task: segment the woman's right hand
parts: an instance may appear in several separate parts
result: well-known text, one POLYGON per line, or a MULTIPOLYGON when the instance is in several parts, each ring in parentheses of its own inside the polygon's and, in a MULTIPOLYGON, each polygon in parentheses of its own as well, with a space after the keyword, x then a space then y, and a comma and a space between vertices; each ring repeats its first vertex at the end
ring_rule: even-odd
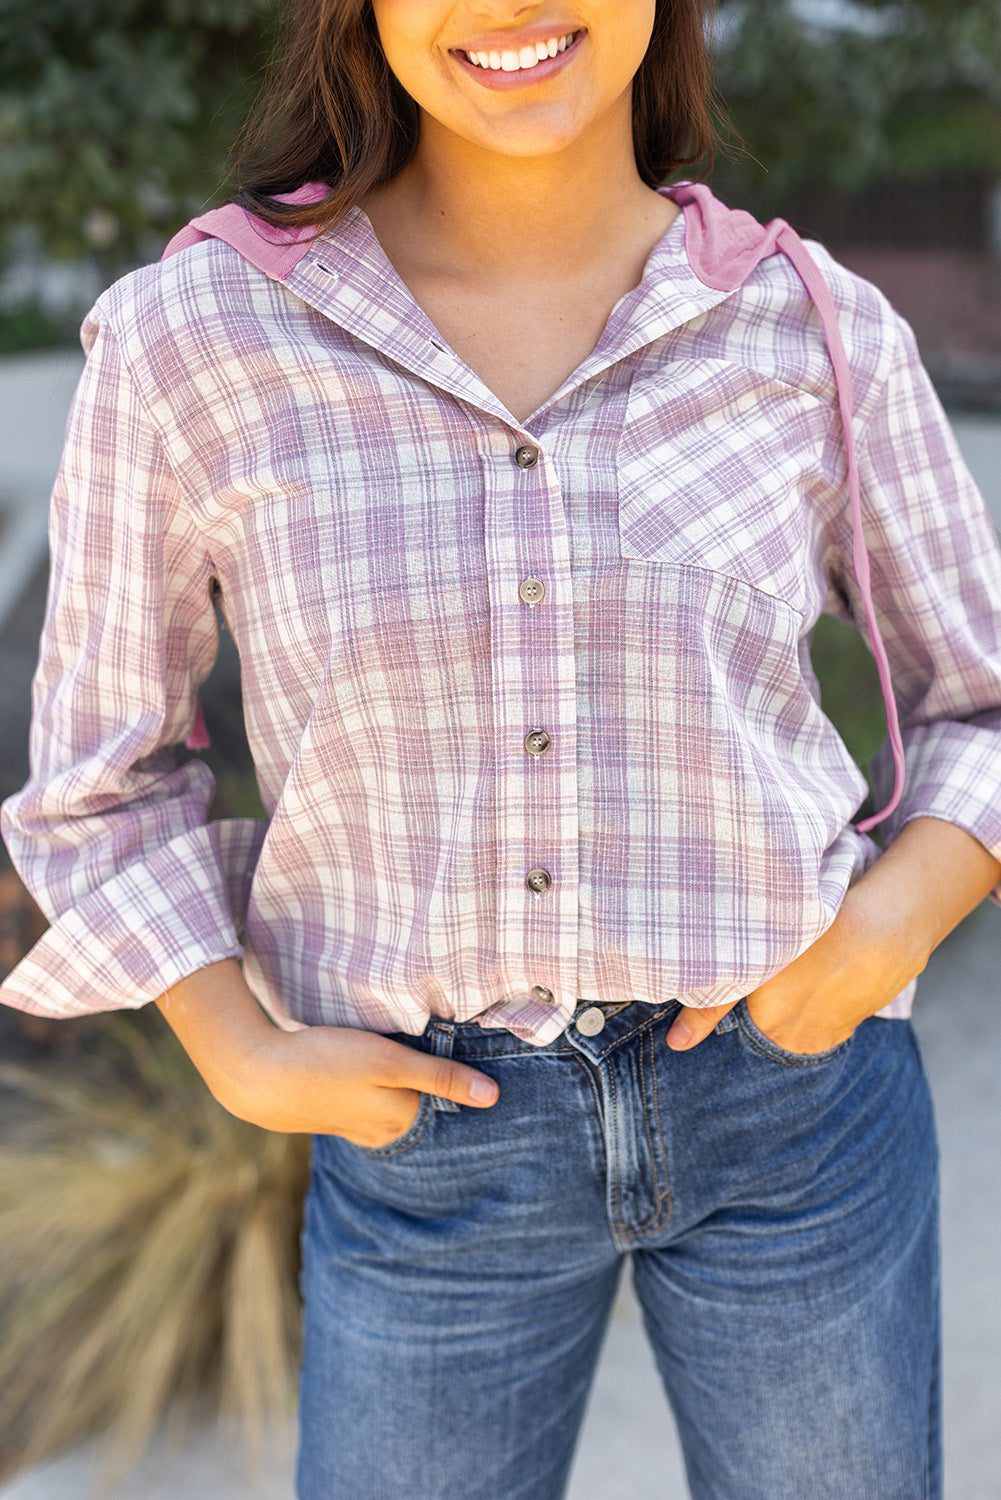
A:
POLYGON ((498 1097, 498 1087, 489 1077, 453 1060, 426 1054, 374 1032, 314 1025, 291 1033, 278 1029, 268 1019, 249 990, 236 960, 228 959, 201 969, 177 984, 156 1002, 217 1101, 235 1116, 275 1132, 336 1134, 366 1148, 382 1147, 404 1134, 415 1120, 421 1092, 480 1108, 490 1107, 498 1097))

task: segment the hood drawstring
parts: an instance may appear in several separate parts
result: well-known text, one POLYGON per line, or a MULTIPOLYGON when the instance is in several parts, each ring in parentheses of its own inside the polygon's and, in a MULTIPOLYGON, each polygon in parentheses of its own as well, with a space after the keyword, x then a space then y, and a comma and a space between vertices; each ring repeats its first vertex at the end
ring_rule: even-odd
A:
MULTIPOLYGON (((863 529, 860 479, 853 426, 854 392, 849 363, 831 290, 802 239, 786 221, 777 218, 764 227, 746 211, 729 209, 703 184, 681 183, 661 191, 685 211, 686 253, 694 274, 706 285, 720 291, 736 291, 764 257, 780 252, 788 257, 818 312, 834 374, 846 457, 854 571, 881 689, 894 768, 894 783, 890 799, 882 810, 855 825, 864 834, 886 819, 899 804, 904 788, 906 764, 888 658, 876 616, 871 589, 870 565, 863 529)), ((314 227, 285 230, 267 224, 232 203, 199 216, 177 233, 166 246, 162 259, 208 238, 222 239, 273 280, 284 281, 303 257, 316 236, 314 227)), ((329 190, 322 183, 309 183, 295 192, 276 196, 284 203, 306 204, 326 199, 329 190)), ((185 743, 192 749, 206 748, 210 743, 197 697, 194 723, 185 743)))
POLYGON ((888 657, 876 617, 871 588, 870 563, 864 536, 859 473, 853 425, 854 395, 851 373, 831 291, 800 237, 786 224, 779 235, 778 248, 787 255, 803 282, 820 316, 835 377, 846 455, 853 544, 853 566, 880 683, 894 768, 894 783, 890 798, 881 811, 856 824, 858 832, 867 832, 890 815, 900 802, 904 788, 906 762, 888 657))

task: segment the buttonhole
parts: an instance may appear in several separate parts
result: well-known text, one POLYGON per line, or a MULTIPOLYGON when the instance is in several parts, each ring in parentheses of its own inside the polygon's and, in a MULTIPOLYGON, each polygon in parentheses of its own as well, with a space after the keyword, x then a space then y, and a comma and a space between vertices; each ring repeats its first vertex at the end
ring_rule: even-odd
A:
POLYGON ((313 263, 318 270, 329 276, 335 276, 336 274, 335 270, 317 257, 313 263))

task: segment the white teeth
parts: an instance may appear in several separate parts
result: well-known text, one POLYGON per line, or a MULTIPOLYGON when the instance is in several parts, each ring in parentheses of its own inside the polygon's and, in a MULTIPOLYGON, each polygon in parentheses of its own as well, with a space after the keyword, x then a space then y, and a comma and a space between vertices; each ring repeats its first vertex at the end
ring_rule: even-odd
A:
POLYGON ((519 51, 512 50, 484 52, 471 52, 465 54, 473 65, 493 71, 513 72, 532 69, 542 61, 552 58, 565 51, 574 38, 572 33, 548 41, 522 47, 519 51))

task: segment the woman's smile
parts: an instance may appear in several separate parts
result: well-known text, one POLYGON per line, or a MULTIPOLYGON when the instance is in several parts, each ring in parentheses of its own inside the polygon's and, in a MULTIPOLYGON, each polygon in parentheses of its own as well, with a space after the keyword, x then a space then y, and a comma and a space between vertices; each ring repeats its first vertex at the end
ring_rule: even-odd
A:
POLYGON ((543 83, 563 70, 577 54, 587 34, 583 28, 571 31, 540 35, 528 33, 514 37, 495 37, 480 39, 466 49, 451 49, 450 54, 464 71, 474 76, 477 82, 491 89, 508 90, 529 87, 543 83))
POLYGON ((464 165, 482 171, 488 156, 542 160, 574 149, 589 163, 598 144, 606 151, 613 137, 629 167, 632 163, 632 85, 649 49, 656 13, 654 0, 405 0, 371 0, 383 53, 395 78, 421 111, 420 154, 449 149, 447 173, 464 170, 450 152, 473 150, 464 165))

